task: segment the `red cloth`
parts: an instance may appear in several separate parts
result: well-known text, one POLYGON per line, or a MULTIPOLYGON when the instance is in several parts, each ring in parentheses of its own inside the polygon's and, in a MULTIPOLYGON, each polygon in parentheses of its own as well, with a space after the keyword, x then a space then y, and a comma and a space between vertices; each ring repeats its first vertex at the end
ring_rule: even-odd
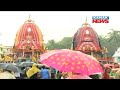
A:
POLYGON ((104 73, 102 79, 110 79, 110 75, 108 73, 104 73))

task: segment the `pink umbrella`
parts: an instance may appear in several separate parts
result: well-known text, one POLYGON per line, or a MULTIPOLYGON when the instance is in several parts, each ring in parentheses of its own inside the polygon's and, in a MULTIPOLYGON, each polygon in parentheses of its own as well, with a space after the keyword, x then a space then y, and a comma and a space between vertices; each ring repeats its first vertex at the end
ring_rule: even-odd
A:
POLYGON ((103 73, 103 70, 100 64, 96 59, 89 55, 84 54, 84 53, 77 51, 70 50, 66 49, 61 49, 63 50, 56 50, 48 51, 48 52, 41 55, 40 58, 39 62, 40 62, 47 65, 57 69, 57 70, 62 71, 69 72, 80 73, 86 75, 90 75, 96 73, 103 73))
POLYGON ((79 74, 81 75, 76 75, 68 76, 67 80, 68 79, 93 79, 89 77, 90 76, 79 74))

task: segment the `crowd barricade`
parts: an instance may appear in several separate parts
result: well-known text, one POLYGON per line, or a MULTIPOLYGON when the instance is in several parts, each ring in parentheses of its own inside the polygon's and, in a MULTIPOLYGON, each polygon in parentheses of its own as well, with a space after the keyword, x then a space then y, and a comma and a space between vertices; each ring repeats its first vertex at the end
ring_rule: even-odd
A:
POLYGON ((97 58, 98 61, 104 64, 109 64, 114 62, 114 58, 110 57, 112 58, 97 58))
POLYGON ((14 61, 0 61, 0 63, 14 63, 14 61))

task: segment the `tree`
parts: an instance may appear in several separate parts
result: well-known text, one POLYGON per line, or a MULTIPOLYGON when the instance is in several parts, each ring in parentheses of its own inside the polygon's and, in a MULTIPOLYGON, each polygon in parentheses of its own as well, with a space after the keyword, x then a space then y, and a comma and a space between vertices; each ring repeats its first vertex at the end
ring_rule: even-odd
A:
POLYGON ((106 43, 108 39, 101 35, 100 34, 99 38, 101 46, 102 47, 106 47, 106 43))
POLYGON ((71 48, 72 42, 72 37, 64 37, 61 41, 57 42, 56 42, 53 40, 49 40, 47 44, 46 43, 46 48, 50 49, 48 50, 59 49, 67 49, 71 48))
POLYGON ((70 49, 72 44, 72 37, 64 37, 60 42, 59 40, 58 44, 61 45, 61 49, 70 49))
POLYGON ((100 40, 102 47, 106 47, 108 49, 109 53, 108 52, 108 57, 112 57, 115 52, 116 51, 119 46, 120 48, 120 41, 119 43, 120 39, 120 31, 119 31, 112 29, 111 28, 111 32, 108 33, 105 37, 101 36, 100 35, 100 40))
POLYGON ((47 44, 46 43, 46 47, 50 50, 54 49, 56 45, 56 42, 53 40, 49 40, 47 44))
POLYGON ((113 32, 109 32, 107 35, 109 38, 108 42, 112 42, 112 40, 115 44, 116 46, 117 44, 120 39, 118 38, 120 35, 120 31, 117 31, 113 29, 109 29, 113 32))

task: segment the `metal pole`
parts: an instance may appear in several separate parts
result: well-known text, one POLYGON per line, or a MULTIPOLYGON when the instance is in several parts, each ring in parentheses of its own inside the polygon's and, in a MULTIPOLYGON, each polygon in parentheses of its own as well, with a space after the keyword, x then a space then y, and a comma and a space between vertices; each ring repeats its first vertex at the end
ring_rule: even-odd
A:
POLYGON ((34 47, 32 45, 32 57, 34 54, 34 47))
POLYGON ((22 56, 24 57, 24 45, 23 48, 23 52, 22 56))
POLYGON ((33 56, 33 49, 32 51, 32 58, 33 56))
POLYGON ((23 55, 22 55, 24 58, 24 52, 23 50, 23 55))

